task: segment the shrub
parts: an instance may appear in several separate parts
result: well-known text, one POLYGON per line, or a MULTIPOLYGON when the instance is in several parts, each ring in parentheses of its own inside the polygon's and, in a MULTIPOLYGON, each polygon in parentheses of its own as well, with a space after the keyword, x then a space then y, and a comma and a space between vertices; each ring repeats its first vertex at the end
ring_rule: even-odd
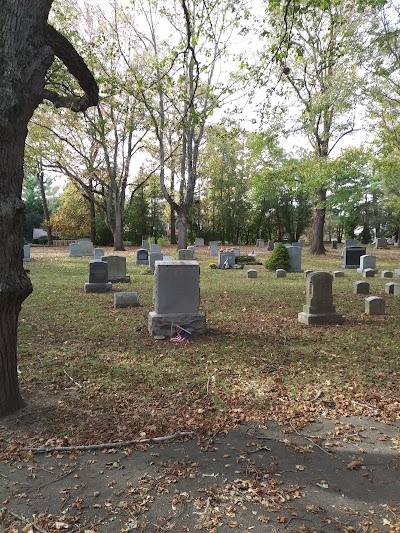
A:
POLYGON ((237 256, 235 259, 236 263, 239 264, 248 264, 252 263, 252 264, 256 263, 256 258, 253 256, 237 256))
POLYGON ((284 269, 287 270, 290 265, 289 253, 287 249, 283 243, 278 243, 275 247, 268 259, 265 262, 265 267, 270 270, 284 269))

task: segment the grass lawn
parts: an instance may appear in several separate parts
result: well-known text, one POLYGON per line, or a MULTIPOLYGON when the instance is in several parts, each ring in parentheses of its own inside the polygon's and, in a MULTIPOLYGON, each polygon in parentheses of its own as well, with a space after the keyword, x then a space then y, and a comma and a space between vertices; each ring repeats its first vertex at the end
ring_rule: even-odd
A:
MULTIPOLYGON (((212 270, 208 265, 213 261, 206 247, 196 251, 201 270, 201 308, 207 318, 207 333, 179 344, 151 339, 147 331, 147 316, 152 307, 153 276, 142 266, 135 266, 136 247, 118 253, 126 256, 132 284, 113 284, 113 291, 138 291, 141 306, 130 309, 113 309, 113 294, 84 294, 83 287, 87 278, 89 258, 68 258, 68 249, 32 247, 29 270, 35 292, 24 302, 20 318, 18 350, 21 392, 29 407, 10 425, 0 426, 4 448, 8 445, 41 446, 49 439, 77 445, 158 436, 189 430, 205 434, 232 428, 245 421, 273 420, 298 427, 316 418, 377 413, 382 420, 394 420, 400 416, 399 376, 400 372, 399 342, 400 299, 385 294, 384 287, 389 280, 380 278, 380 271, 400 268, 400 249, 375 250, 368 246, 367 252, 377 255, 378 275, 369 280, 371 295, 386 297, 385 316, 367 316, 364 312, 364 296, 353 294, 353 283, 363 277, 354 270, 345 270, 345 278, 333 281, 334 304, 345 320, 342 325, 304 327, 296 321, 305 301, 305 274, 293 273, 280 280, 262 266, 244 268, 258 268, 258 279, 247 279, 245 270, 212 270)), ((330 271, 341 269, 341 250, 327 250, 326 257, 314 257, 304 248, 302 268, 330 271)), ((176 248, 164 247, 162 252, 176 257, 176 248)), ((264 260, 269 252, 258 252, 258 260, 264 260)), ((247 254, 251 247, 242 247, 241 254, 247 254)), ((115 253, 108 247, 106 255, 115 253)))

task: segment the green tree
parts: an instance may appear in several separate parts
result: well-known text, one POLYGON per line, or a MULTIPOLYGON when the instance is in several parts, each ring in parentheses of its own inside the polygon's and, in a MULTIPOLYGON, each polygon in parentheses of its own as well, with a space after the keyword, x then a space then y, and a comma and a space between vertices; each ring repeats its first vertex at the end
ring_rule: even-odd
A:
MULTIPOLYGON (((286 100, 279 103, 290 112, 291 131, 303 131, 310 144, 315 158, 321 161, 320 176, 314 174, 310 189, 314 197, 311 249, 313 254, 325 254, 323 239, 328 185, 324 179, 325 160, 331 155, 332 151, 345 136, 351 134, 355 128, 355 109, 360 97, 363 84, 359 68, 362 63, 368 23, 373 20, 373 10, 366 1, 361 9, 358 3, 347 0, 334 0, 310 2, 306 0, 281 2, 271 0, 267 2, 268 29, 263 32, 268 39, 269 45, 264 54, 258 72, 273 64, 276 68, 280 89, 275 92, 275 96, 283 96, 286 100)), ((264 82, 266 77, 260 74, 264 82)))

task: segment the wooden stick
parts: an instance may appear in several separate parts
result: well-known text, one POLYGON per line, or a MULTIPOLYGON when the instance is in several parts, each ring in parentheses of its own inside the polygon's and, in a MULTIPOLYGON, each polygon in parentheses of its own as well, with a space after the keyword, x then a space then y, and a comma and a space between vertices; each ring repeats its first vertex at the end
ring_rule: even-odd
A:
POLYGON ((125 447, 138 444, 149 443, 156 443, 168 441, 183 437, 193 436, 194 432, 178 432, 172 435, 150 438, 115 442, 90 445, 83 445, 58 447, 56 446, 52 447, 32 448, 21 448, 21 451, 28 451, 34 454, 43 454, 56 451, 57 452, 80 451, 100 450, 104 449, 125 447))
POLYGON ((329 455, 332 455, 332 453, 323 448, 313 441, 310 437, 303 435, 299 432, 292 426, 291 425, 291 429, 295 431, 296 434, 307 440, 313 444, 315 446, 325 453, 329 455))
POLYGON ((15 518, 27 524, 33 525, 31 526, 36 529, 41 533, 48 533, 47 531, 43 529, 32 521, 27 519, 24 517, 20 515, 19 515, 12 511, 8 509, 7 508, 7 512, 15 518))

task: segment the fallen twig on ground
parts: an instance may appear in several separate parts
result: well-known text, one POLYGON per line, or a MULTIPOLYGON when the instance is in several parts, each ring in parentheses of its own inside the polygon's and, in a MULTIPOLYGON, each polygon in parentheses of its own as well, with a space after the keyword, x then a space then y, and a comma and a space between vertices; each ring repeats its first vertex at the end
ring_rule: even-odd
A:
POLYGON ((192 436, 195 432, 178 432, 171 435, 158 437, 115 442, 90 445, 83 445, 59 447, 55 446, 53 447, 21 448, 21 451, 28 451, 34 454, 42 454, 51 452, 86 451, 125 447, 138 444, 151 443, 158 443, 172 440, 183 437, 192 436))
POLYGON ((298 435, 312 443, 315 446, 325 453, 329 455, 332 455, 332 453, 320 446, 312 439, 309 437, 301 434, 297 429, 292 426, 291 425, 291 429, 298 435))
POLYGON ((11 515, 15 518, 25 523, 30 525, 34 528, 41 533, 48 533, 47 531, 43 529, 32 521, 8 509, 7 508, 7 513, 11 515))

